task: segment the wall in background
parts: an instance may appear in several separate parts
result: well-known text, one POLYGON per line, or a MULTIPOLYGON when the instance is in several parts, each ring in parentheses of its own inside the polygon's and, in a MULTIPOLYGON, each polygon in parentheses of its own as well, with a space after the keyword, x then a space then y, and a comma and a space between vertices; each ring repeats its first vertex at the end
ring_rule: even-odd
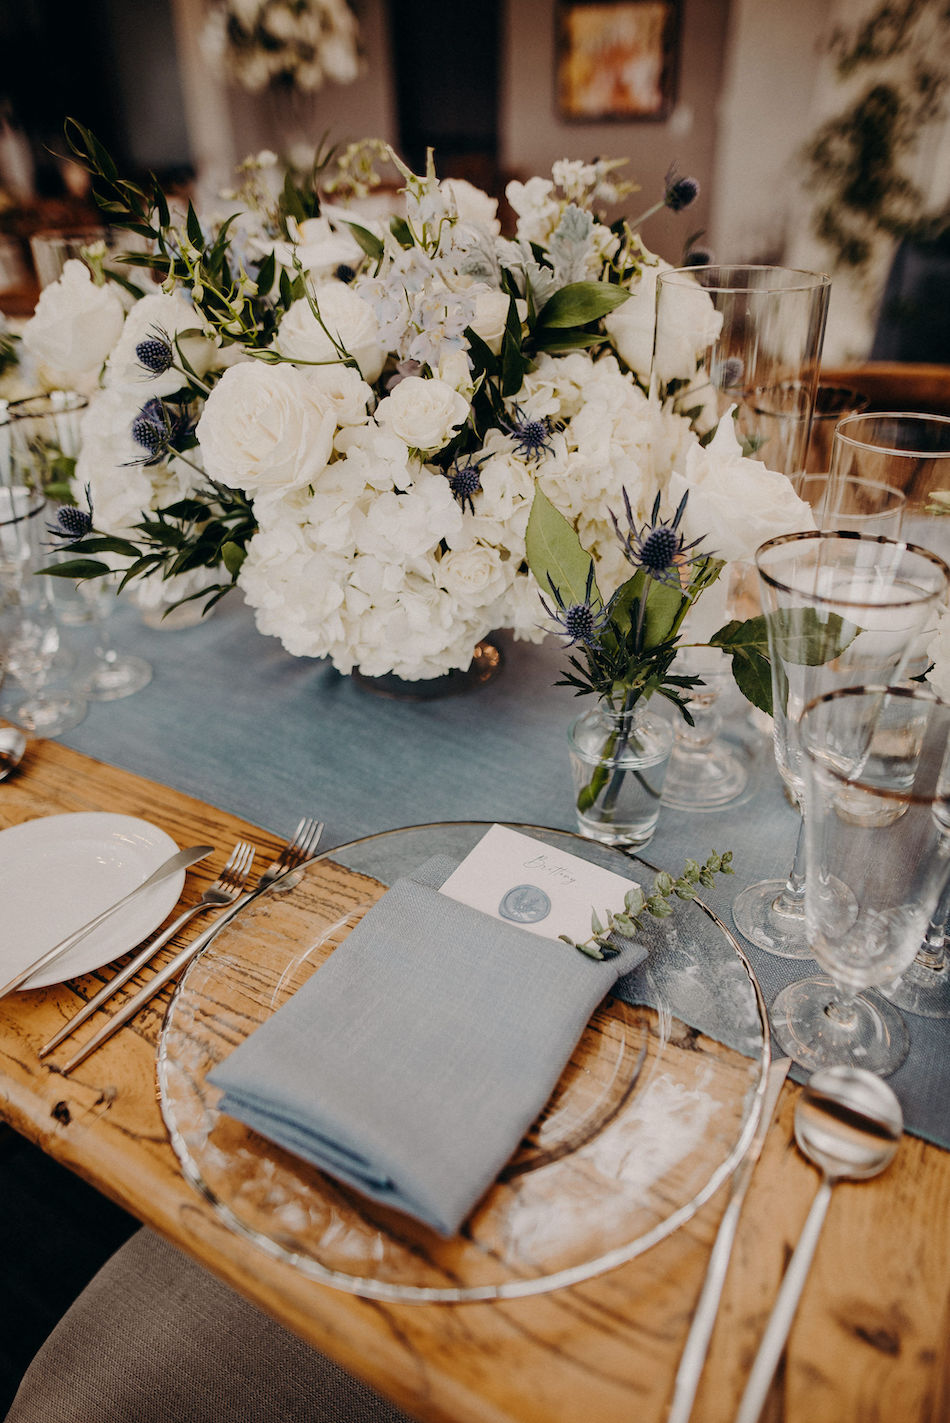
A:
POLYGON ((507 0, 504 13, 500 136, 502 167, 517 178, 548 171, 557 158, 628 157, 627 175, 641 185, 641 192, 629 198, 624 206, 631 216, 651 205, 662 194, 664 175, 674 162, 680 173, 695 176, 701 184, 700 198, 686 214, 676 217, 664 212, 651 220, 644 232, 646 242, 674 264, 681 258, 685 236, 708 225, 717 140, 718 98, 724 60, 729 0, 682 0, 679 21, 679 47, 674 107, 667 121, 609 122, 565 122, 557 113, 555 83, 556 6, 553 0, 507 0))

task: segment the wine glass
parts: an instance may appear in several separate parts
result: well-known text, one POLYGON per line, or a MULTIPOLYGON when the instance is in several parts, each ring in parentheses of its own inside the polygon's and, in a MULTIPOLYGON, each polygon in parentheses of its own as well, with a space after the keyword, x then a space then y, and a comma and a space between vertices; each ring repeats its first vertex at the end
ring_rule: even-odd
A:
MULTIPOLYGON (((773 699, 773 746, 779 771, 792 800, 801 808, 804 785, 797 722, 806 704, 830 690, 867 683, 889 685, 901 681, 914 664, 950 588, 950 570, 939 557, 919 547, 857 533, 828 531, 787 535, 768 541, 755 553, 770 656, 773 699)), ((733 917, 739 931, 758 948, 777 956, 795 959, 811 957, 805 930, 804 839, 800 829, 792 870, 786 880, 769 880, 748 886, 734 901, 733 917)))
POLYGON ((112 643, 107 630, 107 623, 116 599, 113 587, 102 578, 91 580, 78 580, 77 585, 79 594, 89 611, 89 621, 94 625, 95 641, 92 665, 80 679, 79 685, 84 695, 95 700, 117 700, 133 694, 148 685, 152 677, 152 665, 139 656, 119 652, 112 643))
POLYGON ((838 690, 817 699, 804 710, 798 729, 803 758, 807 878, 805 919, 808 942, 824 974, 793 982, 776 997, 769 1014, 780 1049, 809 1071, 835 1064, 858 1066, 886 1075, 899 1067, 908 1052, 908 1033, 900 1013, 884 998, 864 990, 896 978, 914 958, 928 922, 950 878, 950 707, 925 688, 857 686, 838 690))
MULTIPOLYGON (((858 415, 841 421, 835 435, 838 473, 886 482, 902 490, 908 507, 903 526, 907 537, 946 558, 950 555, 950 418, 911 412, 884 412, 858 415)), ((898 982, 881 989, 896 1006, 920 1016, 950 1018, 950 959, 945 938, 950 902, 938 907, 917 956, 898 982)), ((923 663, 913 671, 923 671, 923 663)))
POLYGON ((8 594, 0 606, 0 661, 28 695, 12 708, 12 716, 23 727, 40 736, 55 736, 76 726, 86 715, 86 703, 83 698, 67 691, 51 692, 44 690, 59 644, 59 630, 51 607, 38 584, 21 586, 18 592, 8 594))
MULTIPOLYGON (((830 286, 828 276, 775 266, 711 266, 664 271, 658 276, 652 378, 657 393, 689 418, 697 434, 704 435, 731 409, 745 450, 775 470, 793 476, 804 470, 830 286)), ((749 757, 720 735, 719 697, 725 682, 721 655, 713 661, 708 650, 690 649, 678 658, 678 670, 703 678, 687 699, 695 725, 680 724, 664 787, 664 804, 694 811, 717 810, 736 803, 746 792, 750 774, 749 757)))
MULTIPOLYGON (((18 481, 41 492, 47 501, 49 535, 44 557, 48 565, 71 557, 62 537, 57 538, 57 510, 75 495, 73 476, 81 441, 80 418, 87 405, 86 399, 70 391, 57 391, 12 402, 7 409, 11 464, 18 481)), ((51 580, 53 606, 59 621, 66 624, 93 623, 97 635, 92 666, 80 674, 77 686, 82 695, 99 700, 112 700, 133 694, 149 683, 153 674, 150 664, 140 657, 117 652, 106 635, 106 621, 114 599, 111 586, 103 580, 74 580, 57 577, 51 580)))

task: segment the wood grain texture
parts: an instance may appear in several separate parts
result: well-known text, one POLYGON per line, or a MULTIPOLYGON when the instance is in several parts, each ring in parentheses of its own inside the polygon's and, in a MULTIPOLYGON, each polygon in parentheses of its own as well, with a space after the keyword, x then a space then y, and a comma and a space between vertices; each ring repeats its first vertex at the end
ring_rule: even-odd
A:
MULTIPOLYGON (((727 1191, 721 1191, 689 1224, 630 1264, 575 1287, 524 1300, 462 1305, 381 1305, 311 1282, 230 1232, 182 1177, 165 1132, 156 1096, 155 1051, 168 991, 67 1080, 37 1059, 37 1049, 102 981, 95 973, 68 983, 0 1001, 0 1115, 13 1126, 306 1339, 421 1419, 466 1423, 565 1423, 583 1418, 611 1423, 661 1423, 727 1191)), ((891 1170, 873 1182, 837 1187, 811 1278, 765 1416, 785 1423, 946 1422, 949 1393, 946 1364, 950 1298, 950 1155, 907 1137, 891 1170)), ((732 1417, 780 1278, 818 1181, 790 1142, 796 1088, 788 1085, 749 1192, 695 1414, 698 1423, 722 1423, 732 1417)), ((0 787, 0 828, 38 815, 99 809, 145 816, 182 844, 209 841, 222 853, 189 873, 186 898, 205 888, 238 835, 254 839, 261 862, 276 845, 273 836, 197 801, 49 743, 34 743, 19 774, 0 787)))

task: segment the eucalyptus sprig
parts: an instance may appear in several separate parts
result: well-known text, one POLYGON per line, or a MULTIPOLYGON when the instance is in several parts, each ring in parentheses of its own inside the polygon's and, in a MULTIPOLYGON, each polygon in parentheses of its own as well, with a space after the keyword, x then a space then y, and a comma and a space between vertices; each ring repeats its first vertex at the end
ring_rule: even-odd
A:
POLYGON ((565 934, 558 938, 592 959, 605 960, 616 957, 622 950, 613 937, 631 938, 637 929, 642 929, 644 912, 658 919, 670 918, 675 911, 670 901, 674 897, 684 901, 694 901, 698 886, 713 888, 715 874, 733 875, 731 850, 722 853, 712 852, 702 865, 692 859, 686 859, 681 875, 675 878, 666 871, 655 875, 651 892, 648 896, 638 884, 625 893, 623 910, 608 913, 604 923, 594 908, 592 912, 592 934, 586 941, 577 942, 565 934))

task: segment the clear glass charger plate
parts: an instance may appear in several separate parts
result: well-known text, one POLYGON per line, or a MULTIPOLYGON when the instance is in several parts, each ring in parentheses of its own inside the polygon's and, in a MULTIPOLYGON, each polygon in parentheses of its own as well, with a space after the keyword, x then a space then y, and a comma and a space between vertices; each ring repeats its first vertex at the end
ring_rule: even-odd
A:
MULTIPOLYGON (((188 968, 168 1009, 160 1040, 158 1074, 162 1114, 184 1174, 230 1227, 318 1281, 365 1297, 398 1302, 454 1302, 525 1296, 575 1283, 630 1260, 682 1225, 714 1193, 742 1158, 759 1117, 769 1055, 768 1014, 751 966, 727 927, 701 901, 676 903, 672 918, 647 923, 648 959, 621 982, 592 1017, 551 1099, 507 1167, 453 1239, 446 1240, 400 1213, 377 1206, 218 1111, 220 1092, 206 1081, 214 1067, 296 991, 394 880, 438 852, 462 859, 487 830, 487 823, 453 822, 383 832, 329 850, 290 894, 269 896, 223 931, 188 968)), ((653 871, 617 851, 564 831, 515 824, 513 828, 649 886, 653 871)))

